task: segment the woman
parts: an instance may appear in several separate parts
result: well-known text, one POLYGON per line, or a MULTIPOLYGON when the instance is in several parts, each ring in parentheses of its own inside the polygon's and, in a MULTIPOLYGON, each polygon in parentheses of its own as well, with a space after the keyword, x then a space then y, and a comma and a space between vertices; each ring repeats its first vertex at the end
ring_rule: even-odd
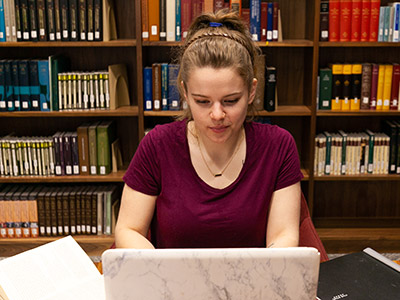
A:
POLYGON ((256 247, 286 247, 297 246, 299 237, 300 183, 302 176, 295 142, 288 132, 276 126, 245 121, 254 99, 257 85, 254 60, 260 49, 252 42, 249 32, 236 14, 222 11, 215 14, 206 14, 196 18, 190 28, 180 55, 180 72, 178 78, 182 98, 187 102, 188 108, 181 121, 157 126, 147 134, 140 144, 124 177, 125 184, 119 216, 116 228, 116 247, 145 248, 256 247), (151 242, 146 238, 151 228, 151 242))

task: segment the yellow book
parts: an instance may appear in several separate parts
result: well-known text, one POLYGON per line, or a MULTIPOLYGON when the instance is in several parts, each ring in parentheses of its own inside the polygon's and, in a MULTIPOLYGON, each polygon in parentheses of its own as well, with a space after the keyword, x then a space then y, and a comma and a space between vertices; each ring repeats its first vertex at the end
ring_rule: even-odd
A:
POLYGON ((392 85, 392 79, 393 69, 393 65, 385 65, 383 90, 383 104, 382 109, 385 110, 389 110, 390 106, 391 93, 392 85))
POLYGON ((353 64, 352 67, 352 94, 350 104, 350 110, 355 111, 360 110, 361 92, 361 84, 362 68, 362 64, 353 64))
POLYGON ((330 66, 332 70, 332 94, 331 109, 334 110, 341 110, 341 102, 343 99, 342 94, 343 96, 343 65, 341 64, 332 64, 330 66))
POLYGON ((382 110, 383 108, 383 95, 384 83, 385 65, 381 64, 379 66, 378 82, 377 87, 377 101, 376 110, 382 110))
POLYGON ((352 91, 352 83, 351 85, 352 79, 352 65, 350 64, 347 64, 343 65, 343 99, 341 105, 341 110, 347 111, 350 110, 350 102, 352 91))

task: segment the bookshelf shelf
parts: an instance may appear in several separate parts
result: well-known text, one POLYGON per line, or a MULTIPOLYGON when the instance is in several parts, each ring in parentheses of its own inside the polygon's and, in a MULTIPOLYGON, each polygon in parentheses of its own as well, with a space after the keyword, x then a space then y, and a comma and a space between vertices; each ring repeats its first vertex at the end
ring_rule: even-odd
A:
POLYGON ((399 47, 400 45, 399 43, 391 42, 319 42, 319 46, 324 48, 341 47, 346 47, 350 48, 357 47, 382 48, 393 47, 399 47))
POLYGON ((64 42, 27 42, 2 42, 0 47, 19 48, 35 48, 46 47, 44 48, 53 47, 60 47, 64 48, 69 47, 81 47, 85 48, 91 47, 89 48, 104 47, 136 47, 136 39, 118 39, 118 40, 91 42, 86 42, 78 41, 74 42, 72 41, 64 42))
POLYGON ((38 111, 22 111, 4 112, 0 112, 0 117, 41 117, 39 118, 48 117, 125 117, 138 117, 138 106, 124 106, 118 108, 114 110, 85 110, 63 111, 52 111, 48 112, 38 111))
POLYGON ((0 177, 0 183, 68 183, 91 182, 123 182, 122 178, 126 170, 120 170, 120 171, 106 175, 84 175, 86 176, 81 175, 61 176, 30 176, 8 177, 0 177))
POLYGON ((381 175, 367 174, 361 174, 359 175, 348 175, 338 176, 328 175, 318 176, 314 176, 314 180, 317 181, 400 181, 400 175, 392 174, 381 175))
POLYGON ((302 168, 301 171, 304 177, 303 177, 302 181, 309 181, 310 177, 308 171, 306 169, 302 168))
MULTIPOLYGON (((41 237, 37 238, 13 238, 8 239, 6 238, 0 239, 0 257, 6 257, 18 254, 19 253, 42 245, 56 240, 63 237, 41 237)), ((102 235, 73 235, 74 239, 76 240, 89 256, 100 256, 102 252, 111 247, 114 241, 114 236, 102 235)))
POLYGON ((354 117, 361 116, 359 117, 368 116, 400 116, 400 111, 398 110, 381 111, 371 110, 367 110, 363 111, 362 110, 358 111, 319 111, 317 112, 317 116, 322 117, 334 117, 349 116, 354 117))

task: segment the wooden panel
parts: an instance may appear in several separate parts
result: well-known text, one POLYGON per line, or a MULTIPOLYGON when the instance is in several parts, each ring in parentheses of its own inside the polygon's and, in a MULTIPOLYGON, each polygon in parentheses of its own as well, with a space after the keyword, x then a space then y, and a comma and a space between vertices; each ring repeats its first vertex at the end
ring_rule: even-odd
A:
POLYGON ((296 1, 286 0, 279 1, 279 6, 281 11, 282 29, 283 39, 306 39, 306 24, 307 20, 306 13, 306 0, 298 0, 296 1))
POLYGON ((114 0, 114 4, 117 29, 118 35, 118 39, 136 39, 136 29, 135 24, 142 24, 139 22, 135 22, 135 1, 118 0, 114 0))

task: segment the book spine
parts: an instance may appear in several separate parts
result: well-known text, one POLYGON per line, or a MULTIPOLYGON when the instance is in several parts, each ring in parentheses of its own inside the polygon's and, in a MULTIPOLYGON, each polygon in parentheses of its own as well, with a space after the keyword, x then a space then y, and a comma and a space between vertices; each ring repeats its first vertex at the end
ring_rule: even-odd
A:
POLYGON ((260 41, 266 41, 267 39, 267 28, 268 22, 267 24, 268 10, 268 3, 266 2, 261 2, 260 22, 260 32, 261 38, 260 36, 260 41))
POLYGON ((141 19, 142 29, 142 40, 144 41, 148 41, 149 39, 149 16, 148 1, 150 0, 141 0, 141 13, 142 21, 141 19))
POLYGON ((229 2, 230 6, 230 10, 233 12, 236 12, 240 17, 241 15, 241 4, 242 0, 230 0, 229 2))
MULTIPOLYGON (((17 41, 22 41, 22 25, 20 7, 20 0, 14 0, 15 7, 15 11, 16 29, 16 33, 17 41)), ((1 42, 1 37, 0 40, 1 42)))
POLYGON ((175 0, 173 1, 166 1, 166 40, 169 41, 175 41, 176 37, 175 34, 175 21, 176 23, 175 16, 176 2, 175 0))
POLYGON ((78 149, 79 157, 80 171, 82 175, 88 175, 89 173, 89 158, 88 137, 88 130, 87 126, 81 126, 77 128, 78 138, 78 149))
POLYGON ((66 133, 63 137, 64 141, 63 140, 64 153, 65 171, 66 175, 73 175, 72 168, 73 168, 72 159, 72 150, 71 135, 70 133, 66 133))
POLYGON ((360 109, 364 110, 368 110, 369 108, 370 99, 371 93, 371 74, 372 68, 371 64, 367 63, 366 63, 362 65, 361 88, 361 102, 360 109))
POLYGON ((270 3, 269 1, 268 5, 267 14, 267 41, 272 41, 273 39, 273 31, 274 13, 274 3, 270 3))
MULTIPOLYGON (((260 40, 261 28, 261 0, 250 0, 250 32, 254 41, 258 41, 260 40)), ((267 25, 268 27, 268 22, 267 25)))
POLYGON ((62 40, 62 36, 61 11, 60 0, 54 0, 54 12, 55 36, 57 41, 61 41, 62 40))
POLYGON ((5 20, 4 9, 4 5, 3 0, 0 0, 0 42, 5 42, 6 40, 6 35, 5 20))
POLYGON ((14 42, 18 41, 17 40, 17 26, 16 21, 17 23, 16 17, 15 4, 15 0, 11 0, 10 3, 9 11, 10 13, 11 39, 14 42))
POLYGON ((60 232, 61 234, 66 235, 70 234, 70 214, 69 195, 68 191, 64 191, 64 194, 63 192, 61 197, 62 207, 62 223, 60 224, 63 228, 63 232, 60 232))
POLYGON ((97 227, 96 229, 97 235, 99 235, 103 234, 104 224, 103 225, 104 210, 103 203, 104 205, 104 200, 105 192, 99 191, 96 193, 95 193, 97 197, 97 202, 96 204, 97 208, 96 223, 97 227))
POLYGON ((28 207, 29 221, 30 233, 30 237, 35 238, 39 237, 39 227, 38 210, 38 206, 37 197, 36 199, 32 199, 28 200, 28 207))
POLYGON ((325 69, 320 69, 319 76, 320 74, 320 85, 319 108, 321 110, 329 110, 331 109, 332 89, 332 70, 328 68, 323 68, 325 69))
POLYGON ((78 175, 80 174, 79 170, 80 170, 79 160, 78 145, 78 137, 76 132, 73 132, 71 136, 71 142, 72 160, 72 171, 73 175, 78 175))
POLYGON ((79 31, 79 39, 82 41, 86 41, 87 39, 87 13, 86 0, 79 0, 79 4, 78 2, 79 7, 78 11, 79 21, 79 27, 78 25, 79 31))
MULTIPOLYGON (((250 28, 250 5, 249 0, 244 0, 246 1, 242 1, 242 7, 241 12, 242 10, 241 18, 248 29, 250 28)), ((266 24, 265 26, 265 40, 266 38, 266 24)), ((261 4, 263 3, 262 1, 261 4)), ((266 16, 265 17, 266 19, 266 16)))
POLYGON ((69 5, 68 0, 60 0, 60 11, 61 31, 61 40, 64 41, 68 41, 71 39, 70 34, 70 16, 69 5))
POLYGON ((339 41, 340 33, 340 7, 341 5, 339 0, 330 0, 329 3, 329 41, 331 42, 335 42, 339 41))
MULTIPOLYGON (((5 81, 5 74, 4 65, 4 61, 0 60, 0 111, 6 111, 7 109, 6 95, 5 90, 6 90, 5 81)), ((1 155, 0 158, 1 160, 1 155)))
POLYGON ((352 0, 351 3, 352 7, 351 16, 351 41, 360 41, 361 37, 361 24, 362 4, 362 0, 352 0))
POLYGON ((388 42, 389 40, 390 20, 391 11, 391 7, 390 6, 386 6, 384 9, 384 25, 383 40, 384 42, 388 42))
POLYGON ((393 31, 393 36, 392 41, 395 42, 399 42, 400 16, 400 3, 395 3, 394 6, 394 12, 393 31))
POLYGON ((399 96, 400 76, 400 65, 396 63, 394 64, 393 65, 393 75, 392 80, 391 95, 390 106, 390 110, 398 110, 399 105, 398 104, 399 100, 399 96))
POLYGON ((111 172, 111 124, 105 125, 100 124, 97 128, 97 164, 100 175, 105 175, 111 172))
POLYGON ((265 74, 266 81, 264 97, 264 102, 265 110, 269 111, 270 112, 275 111, 276 107, 276 86, 277 82, 276 73, 276 68, 274 67, 268 67, 267 65, 266 70, 266 76, 265 74))
POLYGON ((377 85, 377 99, 376 110, 382 110, 383 108, 383 94, 384 88, 385 70, 385 65, 381 64, 379 66, 378 80, 377 85))
POLYGON ((49 71, 49 64, 48 60, 39 60, 38 63, 38 75, 40 91, 40 110, 43 111, 50 111, 50 92, 49 71))
POLYGON ((370 28, 369 41, 373 42, 378 40, 379 17, 380 7, 380 0, 371 0, 370 12, 370 28))
POLYGON ((38 64, 38 60, 30 60, 29 62, 28 60, 29 68, 29 72, 30 92, 30 96, 31 110, 35 111, 39 111, 40 109, 40 90, 39 75, 38 64))
POLYGON ((47 20, 47 24, 48 40, 51 41, 55 41, 56 39, 55 17, 54 6, 54 0, 46 0, 46 4, 47 20))
POLYGON ((152 78, 153 98, 153 110, 157 111, 161 110, 161 64, 155 62, 152 66, 152 74, 153 78, 152 78))
POLYGON ((168 105, 170 110, 179 110, 180 108, 180 97, 178 88, 177 84, 177 78, 179 71, 179 65, 175 64, 169 64, 169 69, 168 98, 168 105))
POLYGON ((144 110, 152 110, 153 106, 153 95, 152 72, 152 67, 145 67, 143 73, 143 80, 144 88, 143 86, 144 94, 144 110))
POLYGON ((266 63, 266 56, 264 55, 258 55, 255 59, 255 63, 254 63, 257 67, 257 68, 255 76, 257 80, 257 86, 255 96, 253 102, 253 107, 258 111, 264 110, 265 87, 265 83, 266 63))
POLYGON ((150 1, 148 2, 149 8, 149 34, 150 32, 149 39, 151 41, 159 41, 160 39, 159 33, 160 25, 160 5, 159 0, 154 0, 156 1, 150 1))
POLYGON ((390 109, 391 92, 392 86, 393 66, 392 64, 386 64, 384 70, 384 74, 383 93, 383 99, 382 110, 387 111, 390 109))
POLYGON ((5 91, 6 97, 5 95, 7 106, 7 111, 14 111, 15 109, 14 105, 13 92, 12 78, 11 61, 4 61, 4 66, 5 86, 5 91))
POLYGON ((166 41, 167 39, 167 11, 166 4, 167 6, 166 0, 159 0, 159 23, 160 27, 159 38, 160 41, 166 41))
POLYGON ((162 106, 162 110, 167 110, 169 109, 168 104, 168 65, 167 63, 163 63, 162 65, 161 63, 161 92, 162 106))
POLYGON ((46 20, 47 22, 46 15, 46 5, 45 1, 47 0, 36 0, 37 2, 37 13, 38 27, 39 37, 39 41, 46 41, 48 40, 47 35, 48 37, 47 31, 47 27, 46 20))
POLYGON ((341 110, 341 105, 343 101, 343 70, 343 65, 341 64, 335 64, 331 66, 332 72, 332 94, 331 109, 334 110, 341 110))
POLYGON ((38 31, 38 22, 37 11, 36 0, 28 0, 29 15, 30 23, 29 22, 30 28, 30 40, 33 41, 37 41, 39 40, 38 31))
POLYGON ((396 151, 397 141, 397 125, 388 120, 385 120, 384 125, 384 132, 388 135, 390 139, 389 150, 389 164, 388 173, 393 174, 397 173, 396 172, 396 161, 397 155, 396 151))
POLYGON ((91 219, 90 228, 90 233, 94 235, 97 234, 97 194, 98 193, 94 192, 92 193, 91 194, 91 208, 90 215, 91 213, 90 221, 91 219))
POLYGON ((96 125, 90 125, 88 131, 89 151, 89 156, 90 174, 92 175, 96 175, 98 174, 97 167, 97 142, 96 125))
POLYGON ((28 4, 28 0, 19 0, 20 6, 21 22, 22 36, 22 40, 25 41, 29 41, 30 39, 30 13, 28 4))
POLYGON ((352 72, 351 79, 352 77, 351 86, 351 93, 350 110, 355 111, 356 111, 360 110, 361 92, 361 85, 362 69, 362 65, 360 64, 353 64, 351 74, 352 72))
POLYGON ((90 41, 94 41, 94 0, 87 0, 87 40, 90 41))
POLYGON ((383 42, 384 40, 384 29, 385 23, 384 25, 385 19, 385 7, 383 6, 381 6, 379 10, 379 18, 378 35, 378 39, 376 39, 380 42, 383 42))
POLYGON ((329 0, 324 0, 320 1, 320 41, 328 41, 329 39, 329 0))
POLYGON ((182 37, 182 33, 181 18, 181 0, 175 0, 175 39, 177 41, 181 41, 182 37))
POLYGON ((376 110, 377 108, 377 93, 378 85, 379 69, 379 65, 377 64, 372 64, 371 79, 371 92, 370 104, 369 106, 371 110, 376 110))
POLYGON ((339 16, 340 21, 339 28, 340 32, 340 36, 339 40, 342 42, 350 41, 351 37, 351 24, 352 18, 351 20, 352 5, 351 1, 347 0, 340 0, 340 18, 339 16))
POLYGON ((69 225, 70 233, 73 235, 77 233, 77 221, 76 214, 77 216, 76 205, 76 194, 75 187, 74 189, 70 191, 67 202, 69 206, 69 225))
POLYGON ((11 28, 10 9, 10 1, 4 1, 3 4, 4 9, 4 13, 5 29, 6 41, 10 42, 12 41, 11 34, 11 28))
POLYGON ((78 0, 69 0, 69 25, 70 39, 71 41, 75 41, 79 40, 79 7, 77 1, 78 0))
POLYGON ((192 4, 191 0, 181 0, 181 15, 180 13, 181 19, 181 39, 185 39, 187 35, 187 32, 191 23, 192 19, 192 4))
POLYGON ((16 111, 20 111, 21 109, 20 89, 19 78, 18 65, 18 61, 15 61, 15 60, 11 62, 11 66, 12 80, 13 90, 14 110, 16 111))
POLYGON ((103 15, 102 0, 94 0, 94 40, 97 41, 102 41, 103 39, 103 15))
POLYGON ((360 41, 369 41, 370 23, 370 16, 371 12, 370 11, 371 5, 371 1, 369 0, 362 0, 361 7, 361 36, 360 41))
POLYGON ((54 148, 54 144, 52 138, 48 138, 47 141, 49 149, 49 161, 50 171, 50 175, 55 175, 55 165, 54 148))

